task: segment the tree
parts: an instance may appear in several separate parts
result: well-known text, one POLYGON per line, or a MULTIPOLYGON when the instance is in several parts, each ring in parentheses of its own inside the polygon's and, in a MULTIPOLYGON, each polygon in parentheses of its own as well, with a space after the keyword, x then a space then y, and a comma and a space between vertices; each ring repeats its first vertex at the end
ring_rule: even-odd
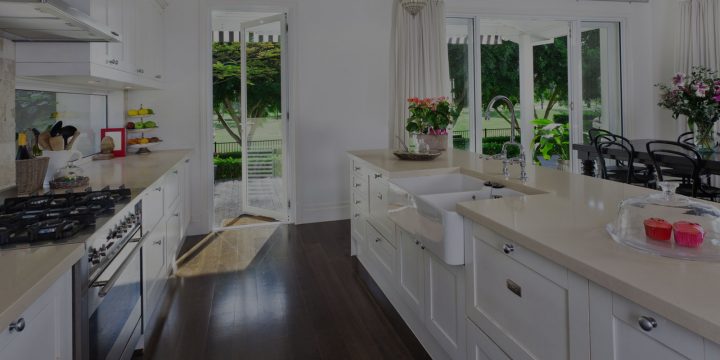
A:
MULTIPOLYGON (((281 106, 281 51, 280 44, 269 42, 246 44, 247 60, 247 116, 255 118, 267 116, 272 113, 277 113, 281 106)), ((240 144, 241 140, 240 131, 241 127, 240 108, 242 73, 241 59, 242 43, 213 43, 213 109, 219 121, 232 138, 240 144), (229 125, 231 120, 234 126, 229 125)))
MULTIPOLYGON (((482 109, 485 109, 490 100, 495 96, 501 94, 506 96, 514 103, 519 103, 519 47, 517 43, 506 41, 501 44, 491 45, 481 45, 482 67, 481 65, 482 95, 483 102, 488 102, 482 104, 482 109)), ((498 111, 499 115, 510 124, 510 119, 504 114, 498 111)))
MULTIPOLYGON (((535 99, 540 101, 547 100, 547 104, 544 115, 540 118, 549 119, 551 111, 558 102, 566 101, 568 97, 568 76, 567 37, 559 37, 554 39, 553 43, 535 46, 533 48, 534 84, 535 99)), ((534 118, 539 118, 536 113, 534 118)))

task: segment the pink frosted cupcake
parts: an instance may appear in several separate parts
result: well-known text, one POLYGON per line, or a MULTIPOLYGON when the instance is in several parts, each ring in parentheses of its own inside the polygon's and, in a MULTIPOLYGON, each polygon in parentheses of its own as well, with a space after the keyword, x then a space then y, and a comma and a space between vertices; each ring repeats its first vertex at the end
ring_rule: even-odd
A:
POLYGON ((698 224, 685 221, 678 221, 673 224, 674 236, 675 241, 678 246, 693 248, 696 248, 702 245, 704 238, 704 229, 698 224))

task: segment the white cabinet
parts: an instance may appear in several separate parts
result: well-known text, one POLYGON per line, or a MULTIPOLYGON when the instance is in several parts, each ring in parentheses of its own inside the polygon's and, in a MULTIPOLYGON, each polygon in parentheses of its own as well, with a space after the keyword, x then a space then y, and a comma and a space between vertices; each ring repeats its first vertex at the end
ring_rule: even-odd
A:
POLYGON ((590 357, 589 337, 588 282, 563 268, 540 257, 478 225, 474 225, 471 237, 466 243, 467 285, 467 313, 469 318, 513 359, 585 359, 590 357))
POLYGON ((398 244, 398 277, 401 296, 405 302, 415 313, 420 319, 424 318, 424 299, 425 295, 424 286, 425 277, 424 262, 424 249, 419 242, 410 234, 398 228, 397 240, 398 244))
POLYGON ((369 257, 374 268, 377 271, 375 275, 382 276, 385 280, 390 281, 394 280, 395 268, 395 263, 396 249, 374 226, 368 225, 366 229, 369 253, 369 257))
POLYGON ((43 359, 66 360, 72 359, 72 296, 71 275, 68 271, 60 277, 51 287, 21 314, 15 322, 18 330, 11 331, 7 324, 1 324, 5 330, 0 333, 0 359, 9 360, 43 359))
POLYGON ((453 359, 460 359, 465 357, 465 303, 464 266, 449 266, 428 251, 424 251, 424 259, 425 279, 424 283, 425 295, 425 324, 429 331, 453 359))
POLYGON ((33 42, 16 44, 16 76, 41 80, 87 86, 123 89, 128 86, 139 89, 160 89, 163 69, 164 25, 163 12, 157 2, 152 0, 74 0, 82 4, 79 8, 83 9, 87 8, 91 17, 96 21, 109 27, 113 33, 121 34, 121 42, 109 43, 45 43, 33 42))
MULTIPOLYGON (((618 360, 623 359, 684 359, 699 360, 706 359, 704 339, 698 335, 642 307, 595 284, 590 285, 590 316, 592 359, 618 360)), ((716 345, 706 340, 708 344, 708 356, 712 353, 711 348, 716 345)), ((707 359, 717 359, 718 357, 707 357, 707 359)))
POLYGON ((470 319, 466 320, 467 348, 467 360, 511 360, 482 330, 480 330, 470 319))

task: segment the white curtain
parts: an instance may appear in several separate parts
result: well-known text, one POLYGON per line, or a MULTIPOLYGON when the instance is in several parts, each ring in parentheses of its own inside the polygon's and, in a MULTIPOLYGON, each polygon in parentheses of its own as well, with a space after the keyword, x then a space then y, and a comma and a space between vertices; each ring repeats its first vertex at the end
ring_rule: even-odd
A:
POLYGON ((426 97, 449 96, 450 91, 446 32, 445 27, 445 13, 443 1, 435 0, 430 0, 423 10, 414 16, 404 9, 398 0, 394 0, 393 27, 391 57, 391 76, 390 93, 392 98, 390 116, 391 143, 394 148, 398 146, 397 135, 407 141, 407 134, 405 130, 405 124, 409 114, 407 108, 407 99, 411 97, 426 97))
MULTIPOLYGON (((676 44, 675 59, 676 71, 689 74, 693 66, 704 66, 720 72, 720 19, 720 4, 720 0, 682 0, 680 4, 680 28, 678 34, 679 38, 676 44)), ((678 128, 679 134, 688 130, 687 122, 678 120, 678 128)))

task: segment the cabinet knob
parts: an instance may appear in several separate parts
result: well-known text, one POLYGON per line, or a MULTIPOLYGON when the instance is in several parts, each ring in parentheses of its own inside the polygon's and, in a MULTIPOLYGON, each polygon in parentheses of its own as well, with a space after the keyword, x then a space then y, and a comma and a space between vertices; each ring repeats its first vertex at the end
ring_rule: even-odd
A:
POLYGON ((157 240, 152 242, 154 243, 152 244, 156 245, 160 245, 162 244, 162 240, 157 240))
POLYGON ((155 75, 155 78, 158 79, 162 79, 162 75, 155 75))
POLYGON ((144 69, 137 69, 137 72, 141 74, 144 74, 144 69))
POLYGON ((382 200, 383 198, 383 197, 382 193, 378 193, 377 196, 378 199, 382 200))
POLYGON ((381 237, 380 239, 379 237, 375 239, 375 241, 376 243, 381 241, 381 237))
POLYGON ((355 167, 354 168, 355 171, 360 171, 361 169, 362 168, 357 166, 355 167))
POLYGON ((417 239, 415 242, 416 245, 419 245, 420 243, 417 239))
POLYGON ((356 183, 355 182, 354 187, 359 188, 361 185, 362 184, 356 183))
POLYGON ((174 174, 178 174, 180 172, 178 170, 174 170, 173 172, 174 174))
POLYGON ((111 31, 111 34, 115 36, 120 36, 120 35, 119 33, 115 31, 111 31))
POLYGON ((514 252, 514 245, 510 244, 504 244, 503 248, 503 252, 506 254, 510 254, 510 253, 514 252))
POLYGON ((361 201, 359 200, 355 200, 355 202, 354 202, 356 205, 361 203, 361 201))
POLYGON ((653 330, 655 328, 657 328, 658 324, 656 320, 654 318, 646 316, 641 316, 638 321, 638 324, 643 331, 649 332, 653 330))
POLYGON ((355 213, 354 216, 355 218, 359 218, 360 216, 360 214, 359 213, 355 213))
POLYGON ((425 246, 423 245, 421 245, 421 250, 425 250, 425 246))
POLYGON ((375 179, 382 178, 382 174, 378 173, 377 173, 373 175, 375 176, 374 177, 375 179))
POLYGON ((14 322, 9 325, 9 329, 10 333, 17 332, 21 332, 25 329, 26 325, 24 318, 21 318, 14 322))
POLYGON ((178 217, 181 215, 178 213, 173 214, 174 217, 178 217))
POLYGON ((162 187, 156 187, 155 190, 159 192, 160 191, 162 191, 162 187))

